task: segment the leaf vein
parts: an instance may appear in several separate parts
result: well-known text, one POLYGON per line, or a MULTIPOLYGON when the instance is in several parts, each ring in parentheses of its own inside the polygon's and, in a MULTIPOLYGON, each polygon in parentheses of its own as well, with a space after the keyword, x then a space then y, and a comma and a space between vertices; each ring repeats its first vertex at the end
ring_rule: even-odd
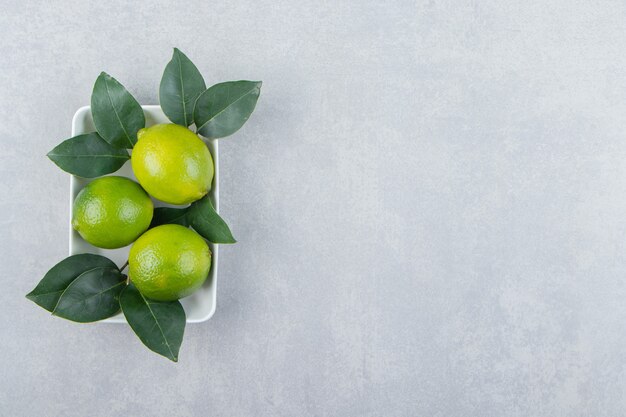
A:
POLYGON ((143 295, 144 294, 139 293, 142 298, 146 304, 150 312, 150 313, 154 319, 157 326, 160 332, 169 351, 172 358, 176 358, 172 350, 168 340, 161 326, 148 301, 143 295))
POLYGON ((182 73, 182 66, 181 62, 180 55, 177 50, 176 56, 179 69, 179 77, 181 85, 181 101, 183 109, 183 116, 185 123, 186 127, 188 124, 186 109, 185 96, 184 83, 182 73))
POLYGON ((108 268, 113 269, 109 266, 102 266, 94 268, 93 268, 86 271, 80 274, 73 280, 68 285, 62 292, 53 310, 52 311, 52 315, 55 312, 63 296, 67 290, 72 284, 73 283, 82 276, 90 272, 101 269, 106 269, 108 268))
MULTIPOLYGON (((257 88, 256 84, 253 88, 247 91, 234 101, 232 102, 217 113, 210 118, 197 129, 199 131, 206 126, 209 122, 217 117, 225 111, 230 107, 248 95, 255 89, 257 88)), ((230 93, 230 89, 229 87, 228 96, 230 93)))
POLYGON ((105 87, 107 91, 107 98, 108 98, 114 113, 131 147, 133 146, 132 139, 131 141, 130 137, 127 132, 124 125, 121 120, 117 111, 117 110, 113 104, 109 89, 107 81, 105 77, 104 81, 105 83, 105 87))

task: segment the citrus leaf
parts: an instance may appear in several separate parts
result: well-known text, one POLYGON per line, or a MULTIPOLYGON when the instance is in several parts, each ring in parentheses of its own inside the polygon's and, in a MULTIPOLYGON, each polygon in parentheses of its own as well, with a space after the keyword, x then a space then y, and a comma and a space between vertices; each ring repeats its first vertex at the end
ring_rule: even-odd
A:
POLYGON ((224 243, 228 244, 236 242, 228 226, 215 210, 208 196, 206 196, 201 199, 193 203, 189 208, 188 218, 191 226, 203 237, 210 242, 215 243, 224 243))
POLYGON ((179 301, 156 301, 145 298, 132 283, 123 289, 120 298, 120 306, 127 321, 142 343, 151 350, 177 363, 179 350, 183 337, 186 318, 184 310, 179 301))
POLYGON ((196 99, 202 92, 206 90, 206 86, 202 76, 197 68, 189 58, 175 47, 172 58, 166 66, 160 83, 159 96, 160 104, 163 111, 170 120, 175 123, 187 127, 193 123, 193 110, 196 99))
POLYGON ((55 164, 63 170, 71 174, 86 178, 92 178, 111 173, 117 171, 130 157, 126 150, 114 147, 100 137, 98 133, 94 132, 77 136, 64 141, 53 149, 47 155, 55 164))
POLYGON ((187 227, 189 226, 189 222, 187 216, 188 208, 183 208, 157 207, 154 211, 152 222, 150 228, 165 224, 178 224, 187 227))
POLYGON ((209 88, 200 95, 196 102, 194 112, 194 120, 197 127, 198 133, 208 138, 219 138, 231 135, 241 128, 248 119, 255 107, 260 93, 261 81, 232 81, 217 84, 209 88))
POLYGON ((120 310, 119 301, 119 294, 126 285, 126 276, 121 273, 117 267, 107 267, 89 270, 80 275, 65 289, 53 311, 54 315, 70 320, 83 323, 101 320, 113 316, 120 310))
POLYGON ((113 146, 120 148, 132 148, 136 142, 138 130, 145 127, 145 117, 142 108, 132 95, 117 80, 106 73, 102 72, 95 82, 91 98, 91 110, 96 129, 102 138, 113 146))
POLYGON ((93 254, 77 254, 69 257, 63 260, 50 269, 39 283, 26 297, 48 311, 52 312, 57 304, 62 294, 70 284, 82 274, 91 270, 111 268, 116 268, 116 266, 112 261, 105 257, 93 254))

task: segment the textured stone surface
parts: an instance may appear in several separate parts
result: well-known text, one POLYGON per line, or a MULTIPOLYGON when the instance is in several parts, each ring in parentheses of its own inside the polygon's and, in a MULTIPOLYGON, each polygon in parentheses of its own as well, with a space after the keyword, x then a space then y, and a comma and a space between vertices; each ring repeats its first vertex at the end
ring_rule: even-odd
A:
POLYGON ((111 1, 4 2, 0 16, 0 176, 0 204, 2 288, 0 295, 0 415, 13 416, 447 416, 614 416, 626 414, 626 306, 626 6, 619 2, 551 1, 292 1, 281 0, 154 2, 111 1), (209 83, 233 79, 263 79, 262 99, 249 123, 235 137, 221 141, 222 211, 240 243, 221 249, 217 312, 210 322, 188 326, 177 366, 147 351, 126 326, 117 325, 78 325, 52 318, 24 298, 44 272, 67 254, 68 177, 47 160, 45 153, 69 135, 72 113, 87 102, 96 76, 104 69, 125 84, 143 104, 156 103, 158 83, 173 46, 181 47, 198 65, 209 83))

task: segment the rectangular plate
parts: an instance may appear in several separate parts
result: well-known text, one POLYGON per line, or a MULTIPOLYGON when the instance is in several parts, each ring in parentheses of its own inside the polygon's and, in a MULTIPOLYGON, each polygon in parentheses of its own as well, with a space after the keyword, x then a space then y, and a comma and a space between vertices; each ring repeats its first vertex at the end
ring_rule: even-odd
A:
MULTIPOLYGON (((187 323, 196 323, 206 321, 214 314, 216 306, 216 284, 218 260, 218 245, 208 243, 212 253, 212 266, 207 279, 201 288, 192 295, 181 300, 186 313, 187 323)), ((74 200, 79 191, 92 180, 71 175, 70 186, 70 200, 69 251, 70 255, 84 253, 100 254, 109 258, 119 266, 123 265, 128 257, 130 246, 112 250, 97 248, 84 241, 80 236, 71 226, 71 222, 74 200)), ((96 131, 95 129, 89 105, 77 110, 73 118, 72 127, 72 136, 96 131)), ((219 211, 219 161, 218 144, 216 140, 204 140, 213 156, 215 171, 212 188, 209 194, 215 208, 219 211)), ((146 119, 146 126, 162 123, 170 123, 158 105, 146 105, 142 106, 146 119)), ((124 176, 136 180, 131 168, 130 160, 121 169, 111 175, 124 176)), ((126 323, 125 317, 121 313, 100 322, 117 323, 126 323)), ((155 207, 171 206, 154 199, 155 207)))

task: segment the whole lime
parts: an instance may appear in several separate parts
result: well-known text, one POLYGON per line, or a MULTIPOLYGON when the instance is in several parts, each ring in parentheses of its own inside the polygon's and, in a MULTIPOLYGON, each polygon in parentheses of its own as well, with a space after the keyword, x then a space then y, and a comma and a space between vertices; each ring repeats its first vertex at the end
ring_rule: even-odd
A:
POLYGON ((197 290, 207 278, 211 265, 211 253, 206 241, 195 232, 180 225, 169 224, 156 227, 147 231, 132 245, 129 255, 129 275, 130 279, 144 296, 155 300, 164 301, 176 300, 188 296, 197 290))
POLYGON ((138 132, 138 141, 132 151, 131 160, 133 171, 139 182, 148 193, 158 199, 167 203, 179 205, 187 204, 202 198, 210 188, 214 173, 214 166, 212 157, 206 145, 197 135, 187 128, 176 124, 160 124, 142 129, 138 132))
POLYGON ((72 226, 86 241, 95 246, 110 249, 126 246, 136 240, 150 225, 153 215, 153 204, 150 198, 140 185, 128 178, 116 176, 107 176, 92 181, 78 193, 73 204, 72 226))

